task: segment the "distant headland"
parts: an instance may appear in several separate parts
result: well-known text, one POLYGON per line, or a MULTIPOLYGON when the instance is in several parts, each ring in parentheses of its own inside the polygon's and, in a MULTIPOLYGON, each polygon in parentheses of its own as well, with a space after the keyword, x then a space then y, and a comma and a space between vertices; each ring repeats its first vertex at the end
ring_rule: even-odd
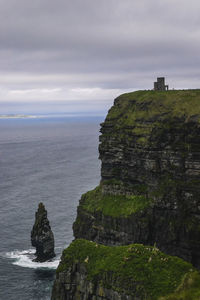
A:
POLYGON ((6 114, 4 115, 0 115, 0 119, 11 119, 9 118, 13 119, 17 119, 21 118, 19 119, 24 118, 36 118, 38 117, 34 115, 30 115, 16 114, 6 114))

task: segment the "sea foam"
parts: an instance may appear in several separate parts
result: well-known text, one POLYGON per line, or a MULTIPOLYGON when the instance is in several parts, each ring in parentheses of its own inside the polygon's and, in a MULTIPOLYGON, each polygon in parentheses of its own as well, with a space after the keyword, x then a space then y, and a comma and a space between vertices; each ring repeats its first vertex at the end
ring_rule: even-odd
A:
POLYGON ((43 262, 43 263, 31 261, 36 257, 34 255, 35 251, 34 249, 30 249, 28 250, 16 250, 9 252, 7 252, 5 256, 10 259, 12 259, 12 264, 15 265, 22 267, 35 269, 40 268, 56 269, 59 263, 59 259, 57 258, 50 260, 52 261, 43 262))

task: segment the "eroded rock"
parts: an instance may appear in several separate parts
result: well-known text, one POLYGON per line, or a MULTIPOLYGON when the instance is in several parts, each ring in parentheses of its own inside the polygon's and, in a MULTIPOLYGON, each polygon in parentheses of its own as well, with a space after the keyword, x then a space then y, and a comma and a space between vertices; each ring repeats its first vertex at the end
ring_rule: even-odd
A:
POLYGON ((131 243, 141 243, 153 245, 156 243, 161 250, 171 255, 176 255, 190 262, 200 269, 200 157, 200 90, 194 91, 177 91, 165 92, 161 95, 151 91, 140 91, 120 96, 115 101, 114 106, 110 109, 105 121, 101 126, 101 132, 99 150, 100 158, 102 162, 101 171, 101 182, 98 192, 90 192, 83 195, 78 207, 77 218, 73 226, 75 238, 83 238, 107 245, 125 245, 131 243), (133 202, 129 201, 129 196, 133 198, 133 202), (186 97, 192 99, 186 101, 186 97))
POLYGON ((192 265, 200 269, 200 90, 181 91, 140 91, 122 95, 116 99, 105 120, 101 125, 99 152, 102 163, 101 170, 101 181, 98 187, 82 196, 78 207, 76 220, 73 226, 75 240, 68 248, 64 250, 56 274, 52 295, 52 300, 72 300, 76 299, 85 300, 103 300, 184 299, 199 299, 200 274, 196 270, 194 274, 192 265), (166 254, 178 256, 190 263, 184 261, 166 254), (179 261, 181 265, 175 265, 174 259, 179 261), (186 273, 185 266, 189 266, 186 273))
POLYGON ((36 213, 35 214, 35 223, 32 229, 31 234, 31 240, 32 246, 36 247, 36 251, 35 256, 36 254, 36 259, 34 259, 34 261, 43 262, 51 259, 55 257, 54 246, 54 236, 50 226, 49 221, 47 217, 47 212, 43 203, 39 203, 38 209, 36 213))

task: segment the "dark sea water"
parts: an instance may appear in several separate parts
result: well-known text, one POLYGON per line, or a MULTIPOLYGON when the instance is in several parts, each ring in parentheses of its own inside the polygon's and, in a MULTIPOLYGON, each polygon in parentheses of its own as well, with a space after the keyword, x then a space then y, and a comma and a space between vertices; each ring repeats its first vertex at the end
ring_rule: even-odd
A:
POLYGON ((0 300, 13 300, 50 299, 51 289, 59 259, 62 251, 73 240, 72 224, 76 216, 76 210, 81 194, 95 187, 100 179, 100 163, 98 159, 98 148, 99 124, 104 118, 68 118, 58 118, 20 119, 0 119, 0 300), (54 261, 41 264, 32 261, 34 251, 30 242, 30 235, 38 205, 41 201, 45 204, 48 214, 49 221, 55 237, 55 250, 57 255, 54 261))

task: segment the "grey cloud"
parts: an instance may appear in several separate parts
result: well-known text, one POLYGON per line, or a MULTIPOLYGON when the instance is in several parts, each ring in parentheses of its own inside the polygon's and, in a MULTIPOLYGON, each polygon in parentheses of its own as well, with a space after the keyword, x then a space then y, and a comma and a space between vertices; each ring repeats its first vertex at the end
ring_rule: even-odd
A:
POLYGON ((200 77, 200 61, 199 57, 200 45, 200 21, 199 16, 200 2, 196 0, 187 1, 183 0, 142 0, 138 1, 126 0, 83 0, 36 0, 32 1, 22 0, 0 0, 0 73, 6 75, 6 80, 0 82, 1 88, 18 89, 49 87, 73 88, 78 87, 110 89, 151 88, 153 81, 157 75, 166 75, 175 87, 195 87, 200 77), (28 81, 18 80, 22 74, 27 74, 28 81), (46 78, 41 81, 40 74, 46 78), (47 75, 55 79, 54 83, 47 75), (66 79, 61 79, 62 75, 66 75, 66 79), (12 76, 17 77, 14 81, 12 76), (40 79, 36 80, 35 76, 40 79))

